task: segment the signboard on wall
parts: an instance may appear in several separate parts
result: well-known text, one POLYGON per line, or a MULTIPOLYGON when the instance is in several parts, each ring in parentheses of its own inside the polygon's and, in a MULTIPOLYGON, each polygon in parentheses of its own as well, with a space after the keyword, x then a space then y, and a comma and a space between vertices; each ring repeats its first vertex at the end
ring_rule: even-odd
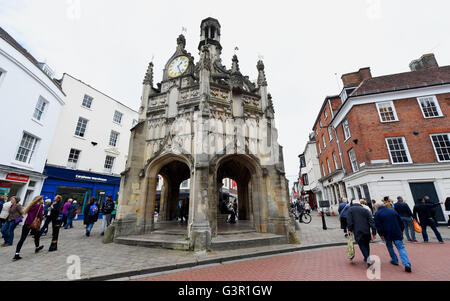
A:
POLYGON ((26 183, 29 181, 29 176, 18 174, 12 173, 8 173, 5 179, 7 180, 19 182, 26 183))
POLYGON ((322 208, 330 208, 330 201, 328 200, 322 200, 324 201, 319 201, 319 206, 322 208))

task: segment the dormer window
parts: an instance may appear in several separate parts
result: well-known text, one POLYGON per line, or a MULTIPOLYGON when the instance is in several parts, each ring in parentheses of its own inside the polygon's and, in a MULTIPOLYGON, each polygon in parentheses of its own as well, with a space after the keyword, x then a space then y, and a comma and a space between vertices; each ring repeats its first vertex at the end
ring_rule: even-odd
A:
POLYGON ((353 87, 351 88, 347 88, 343 89, 342 94, 341 92, 341 96, 342 102, 345 102, 347 99, 356 88, 357 87, 353 87))

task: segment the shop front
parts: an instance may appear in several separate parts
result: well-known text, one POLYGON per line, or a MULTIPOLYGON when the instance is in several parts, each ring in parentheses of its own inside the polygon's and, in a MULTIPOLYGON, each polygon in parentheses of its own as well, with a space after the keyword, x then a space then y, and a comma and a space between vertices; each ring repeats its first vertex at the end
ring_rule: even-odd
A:
POLYGON ((102 205, 107 195, 111 195, 113 201, 117 201, 120 184, 120 177, 117 177, 106 175, 87 172, 49 166, 45 166, 44 173, 47 177, 44 183, 41 193, 44 197, 45 200, 49 199, 53 200, 56 195, 61 195, 64 201, 70 198, 77 201, 79 207, 78 210, 78 219, 83 219, 83 213, 86 205, 91 197, 95 197, 99 202, 100 206, 102 205))
POLYGON ((20 197, 22 206, 26 206, 39 192, 45 177, 41 174, 35 172, 17 168, 9 166, 0 166, 0 195, 5 195, 9 198, 15 196, 20 197))

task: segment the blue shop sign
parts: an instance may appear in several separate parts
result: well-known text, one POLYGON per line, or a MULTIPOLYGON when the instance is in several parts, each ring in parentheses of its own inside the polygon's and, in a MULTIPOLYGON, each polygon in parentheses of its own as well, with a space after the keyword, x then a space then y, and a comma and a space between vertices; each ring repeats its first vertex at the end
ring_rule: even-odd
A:
POLYGON ((68 181, 79 182, 90 182, 101 183, 111 185, 120 185, 120 177, 117 177, 105 175, 86 172, 75 170, 54 167, 52 166, 45 166, 44 173, 50 178, 68 181))

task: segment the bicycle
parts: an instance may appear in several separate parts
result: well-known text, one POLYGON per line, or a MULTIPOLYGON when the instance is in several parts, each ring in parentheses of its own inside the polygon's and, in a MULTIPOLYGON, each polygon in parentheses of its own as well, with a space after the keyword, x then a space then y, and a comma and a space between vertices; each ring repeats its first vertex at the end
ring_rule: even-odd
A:
POLYGON ((294 216, 297 221, 298 219, 300 223, 304 223, 307 224, 311 223, 312 219, 311 215, 310 214, 311 210, 309 209, 303 209, 300 213, 295 207, 291 207, 291 212, 294 216))

